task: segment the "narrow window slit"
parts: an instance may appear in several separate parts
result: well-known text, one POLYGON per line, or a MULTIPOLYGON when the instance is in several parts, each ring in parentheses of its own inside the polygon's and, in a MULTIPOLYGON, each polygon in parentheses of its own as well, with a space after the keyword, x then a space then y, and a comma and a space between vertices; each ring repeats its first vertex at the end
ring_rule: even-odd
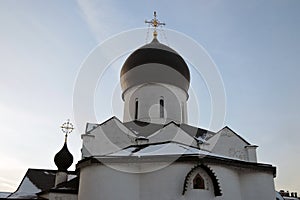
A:
POLYGON ((160 104, 160 118, 164 118, 164 100, 162 99, 161 98, 159 102, 160 104))
POLYGON ((136 99, 135 102, 135 115, 134 119, 137 120, 138 116, 138 99, 136 99))

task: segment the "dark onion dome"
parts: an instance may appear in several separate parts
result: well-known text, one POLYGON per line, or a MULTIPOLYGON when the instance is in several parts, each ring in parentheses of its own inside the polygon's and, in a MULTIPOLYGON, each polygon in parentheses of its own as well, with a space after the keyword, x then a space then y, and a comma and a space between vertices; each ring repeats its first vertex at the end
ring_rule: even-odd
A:
POLYGON ((68 168, 72 165, 73 161, 73 157, 71 153, 69 152, 66 141, 64 144, 64 145, 60 151, 55 155, 54 160, 55 163, 59 171, 67 171, 68 168))
POLYGON ((188 66, 184 60, 176 51, 165 45, 160 43, 155 37, 151 43, 146 44, 133 52, 126 60, 122 67, 120 75, 121 81, 121 85, 123 92, 124 92, 131 87, 142 84, 147 83, 164 83, 176 86, 182 89, 187 93, 189 87, 190 79, 190 72, 188 66))

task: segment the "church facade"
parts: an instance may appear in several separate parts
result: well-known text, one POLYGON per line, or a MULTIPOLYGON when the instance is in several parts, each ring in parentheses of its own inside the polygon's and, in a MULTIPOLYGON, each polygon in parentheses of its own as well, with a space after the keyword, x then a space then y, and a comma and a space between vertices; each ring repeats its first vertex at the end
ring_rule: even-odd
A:
POLYGON ((122 97, 124 101, 124 113, 123 120, 113 117, 102 123, 87 123, 85 132, 82 136, 82 159, 77 163, 75 172, 67 170, 73 162, 73 158, 68 150, 66 141, 61 151, 56 154, 55 160, 58 170, 47 170, 29 169, 16 192, 9 195, 6 199, 95 200, 143 200, 162 199, 166 200, 185 199, 192 200, 196 199, 215 200, 250 200, 254 199, 275 200, 274 178, 276 174, 276 168, 271 165, 257 162, 256 150, 257 146, 251 144, 227 126, 216 132, 211 131, 189 125, 187 108, 188 94, 190 83, 190 72, 188 66, 182 57, 173 49, 159 42, 154 33, 154 39, 149 43, 139 48, 130 55, 122 66, 120 75, 122 91, 122 97))
POLYGON ((256 151, 257 146, 252 145, 227 126, 217 132, 213 132, 188 125, 187 112, 187 104, 190 75, 188 67, 179 54, 171 48, 162 44, 155 38, 152 42, 136 50, 128 57, 123 66, 120 75, 123 93, 124 105, 124 117, 122 121, 114 117, 100 124, 87 124, 86 134, 82 135, 83 143, 82 153, 83 159, 76 165, 80 172, 80 178, 78 198, 99 199, 141 199, 145 200, 156 199, 221 199, 226 200, 275 199, 274 178, 277 172, 273 166, 257 162, 256 151))

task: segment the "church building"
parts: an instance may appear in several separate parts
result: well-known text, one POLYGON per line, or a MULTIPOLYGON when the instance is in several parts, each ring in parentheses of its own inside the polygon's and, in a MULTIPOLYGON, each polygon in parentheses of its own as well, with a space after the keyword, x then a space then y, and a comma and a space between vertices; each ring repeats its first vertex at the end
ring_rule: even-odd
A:
MULTIPOLYGON (((128 56, 120 71, 120 78, 124 105, 123 120, 114 116, 101 123, 87 123, 85 131, 82 135, 82 159, 76 163, 76 171, 67 171, 73 162, 73 157, 67 148, 67 139, 62 148, 55 156, 54 161, 58 169, 54 170, 29 169, 25 175, 17 190, 4 199, 38 199, 61 200, 151 200, 155 199, 164 200, 194 200, 198 199, 211 200, 275 200, 274 178, 276 174, 276 169, 273 165, 257 162, 256 147, 244 139, 237 133, 227 126, 216 132, 189 125, 187 105, 191 77, 189 67, 180 54, 170 47, 161 43, 157 37, 156 27, 162 24, 155 17, 150 23, 154 26, 153 41, 137 49, 128 56)), ((63 127, 67 135, 73 129, 68 121, 63 127)))

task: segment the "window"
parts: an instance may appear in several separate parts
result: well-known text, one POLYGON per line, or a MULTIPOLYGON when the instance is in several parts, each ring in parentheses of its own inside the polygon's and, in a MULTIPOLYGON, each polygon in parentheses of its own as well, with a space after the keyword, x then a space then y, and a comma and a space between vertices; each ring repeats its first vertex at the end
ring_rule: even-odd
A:
POLYGON ((136 99, 135 102, 135 114, 134 119, 137 120, 138 116, 138 99, 136 99))
POLYGON ((192 168, 187 174, 185 178, 183 190, 182 194, 184 195, 185 193, 190 191, 193 193, 209 193, 212 195, 218 196, 222 196, 222 194, 220 186, 217 178, 215 174, 210 167, 207 166, 203 164, 198 164, 192 168))
POLYGON ((205 189, 204 179, 202 177, 199 173, 194 177, 193 182, 193 189, 205 189))
POLYGON ((164 118, 164 100, 161 96, 160 102, 159 100, 160 108, 160 118, 164 118))
POLYGON ((185 122, 185 117, 184 114, 185 116, 184 107, 184 102, 181 102, 181 114, 182 122, 185 122))

